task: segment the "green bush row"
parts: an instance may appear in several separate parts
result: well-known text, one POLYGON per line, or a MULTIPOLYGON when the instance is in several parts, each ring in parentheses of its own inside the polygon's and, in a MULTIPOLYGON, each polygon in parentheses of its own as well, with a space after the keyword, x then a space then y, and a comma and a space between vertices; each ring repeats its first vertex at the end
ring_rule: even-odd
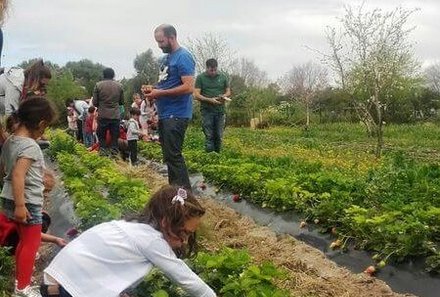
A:
MULTIPOLYGON (((236 193, 264 207, 272 208, 278 211, 294 210, 303 213, 308 221, 318 220, 325 231, 337 226, 340 236, 345 239, 354 239, 356 246, 379 252, 381 258, 401 260, 411 256, 428 256, 428 270, 438 270, 440 263, 440 215, 440 165, 434 162, 430 163, 418 161, 410 158, 401 152, 390 153, 377 165, 362 173, 350 169, 336 168, 327 168, 314 160, 306 160, 292 156, 257 156, 241 151, 226 137, 225 146, 221 154, 203 152, 203 139, 200 132, 190 128, 184 150, 185 159, 190 170, 202 173, 207 180, 236 193)), ((231 137, 237 136, 250 147, 271 146, 273 142, 280 142, 275 138, 284 136, 275 134, 261 140, 257 136, 259 131, 254 132, 241 129, 230 129, 231 137), (254 139, 254 144, 249 143, 249 139, 254 139)), ((141 153, 149 158, 158 160, 161 156, 158 147, 150 143, 141 144, 141 153)), ((317 146, 320 140, 312 139, 317 146)), ((285 143, 285 149, 289 150, 289 145, 285 143)))
MULTIPOLYGON (((283 272, 270 263, 264 263, 260 265, 252 264, 251 258, 246 250, 237 250, 226 248, 214 253, 199 252, 196 257, 187 261, 188 265, 217 292, 219 296, 228 297, 246 296, 249 297, 285 297, 290 296, 289 292, 278 288, 275 282, 286 277, 283 272)), ((178 287, 172 283, 158 270, 154 270, 148 277, 146 282, 140 285, 136 290, 137 296, 142 297, 188 297, 188 295, 178 287), (168 288, 166 291, 162 288, 168 288)))
POLYGON ((65 186, 73 199, 76 213, 80 220, 82 229, 86 229, 102 222, 120 218, 122 216, 135 213, 142 209, 149 198, 149 191, 147 187, 141 180, 133 179, 122 174, 109 159, 87 151, 85 147, 77 143, 72 137, 61 131, 54 131, 51 136, 50 155, 55 158, 63 174, 63 178, 65 186))
MULTIPOLYGON (((63 179, 66 187, 74 201, 76 213, 81 220, 81 228, 86 229, 105 221, 118 218, 123 214, 133 214, 144 206, 148 192, 140 181, 127 178, 117 171, 110 160, 92 153, 88 153, 82 145, 78 144, 64 132, 56 131, 51 136, 50 155, 55 157, 60 168, 64 175, 63 179)), ((223 296, 253 296, 257 297, 272 296, 288 296, 288 293, 279 290, 273 282, 274 278, 282 277, 282 273, 271 264, 251 265, 250 257, 246 251, 226 249, 217 254, 199 253, 196 258, 188 260, 188 264, 212 287, 223 296)), ((156 297, 169 296, 182 297, 187 295, 160 272, 155 270, 136 288, 137 296, 142 297, 152 296, 156 297)))

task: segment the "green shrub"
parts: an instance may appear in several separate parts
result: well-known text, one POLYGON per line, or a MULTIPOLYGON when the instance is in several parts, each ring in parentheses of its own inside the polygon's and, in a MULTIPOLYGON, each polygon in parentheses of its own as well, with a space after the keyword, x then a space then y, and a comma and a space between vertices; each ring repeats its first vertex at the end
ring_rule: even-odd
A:
POLYGON ((0 247, 0 296, 8 296, 6 292, 12 292, 14 287, 14 278, 10 276, 13 276, 14 260, 13 258, 10 254, 10 252, 8 248, 0 247))

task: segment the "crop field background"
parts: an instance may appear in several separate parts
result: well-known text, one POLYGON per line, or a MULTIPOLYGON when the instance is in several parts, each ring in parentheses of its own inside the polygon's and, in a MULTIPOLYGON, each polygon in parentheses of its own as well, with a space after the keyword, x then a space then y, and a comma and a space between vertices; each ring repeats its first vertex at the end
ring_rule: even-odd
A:
MULTIPOLYGON (((315 126, 308 131, 298 128, 274 128, 263 130, 252 130, 245 128, 227 128, 222 154, 211 153, 206 155, 203 150, 203 136, 199 129, 192 128, 186 137, 185 156, 191 171, 202 172, 206 179, 219 187, 228 189, 264 207, 272 208, 278 211, 294 210, 302 213, 307 221, 317 221, 325 231, 337 227, 343 249, 351 244, 357 247, 377 252, 376 259, 384 261, 401 261, 414 256, 427 256, 427 270, 439 270, 440 208, 440 170, 438 148, 440 144, 440 128, 433 124, 411 125, 398 125, 386 127, 384 156, 379 159, 373 155, 375 139, 367 137, 362 126, 354 124, 328 124, 315 126)), ((141 152, 146 156, 157 160, 161 158, 160 147, 146 142, 141 152)))

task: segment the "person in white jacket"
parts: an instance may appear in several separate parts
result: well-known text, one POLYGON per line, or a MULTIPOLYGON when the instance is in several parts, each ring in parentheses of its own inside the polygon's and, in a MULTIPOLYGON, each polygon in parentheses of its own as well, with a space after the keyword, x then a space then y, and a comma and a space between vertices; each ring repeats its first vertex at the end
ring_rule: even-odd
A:
POLYGON ((23 86, 24 78, 24 73, 22 68, 16 67, 12 67, 0 76, 0 103, 1 107, 2 115, 9 115, 15 110, 17 110, 19 103, 23 86))
POLYGON ((1 114, 8 116, 18 109, 21 100, 33 95, 44 96, 46 92, 46 86, 51 78, 51 73, 49 69, 40 58, 27 68, 24 70, 18 67, 13 67, 3 73, 0 77, 0 106, 4 107, 4 112, 1 114))
POLYGON ((155 266, 192 296, 197 297, 216 297, 215 292, 187 266, 185 262, 176 256, 176 251, 182 251, 186 246, 193 247, 195 239, 194 234, 200 223, 205 211, 191 192, 174 186, 166 185, 153 195, 141 214, 133 221, 113 221, 100 224, 87 230, 63 248, 44 271, 44 286, 42 286, 42 297, 57 294, 61 297, 117 297, 126 289, 140 282, 155 266))

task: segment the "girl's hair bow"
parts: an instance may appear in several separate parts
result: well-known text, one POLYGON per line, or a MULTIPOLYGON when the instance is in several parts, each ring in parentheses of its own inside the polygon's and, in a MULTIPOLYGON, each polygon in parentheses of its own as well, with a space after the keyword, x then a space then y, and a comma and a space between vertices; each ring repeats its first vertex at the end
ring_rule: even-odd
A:
POLYGON ((171 202, 173 204, 177 203, 175 202, 180 202, 181 205, 184 205, 185 199, 187 199, 187 193, 185 189, 181 188, 179 188, 176 195, 173 198, 171 202))

